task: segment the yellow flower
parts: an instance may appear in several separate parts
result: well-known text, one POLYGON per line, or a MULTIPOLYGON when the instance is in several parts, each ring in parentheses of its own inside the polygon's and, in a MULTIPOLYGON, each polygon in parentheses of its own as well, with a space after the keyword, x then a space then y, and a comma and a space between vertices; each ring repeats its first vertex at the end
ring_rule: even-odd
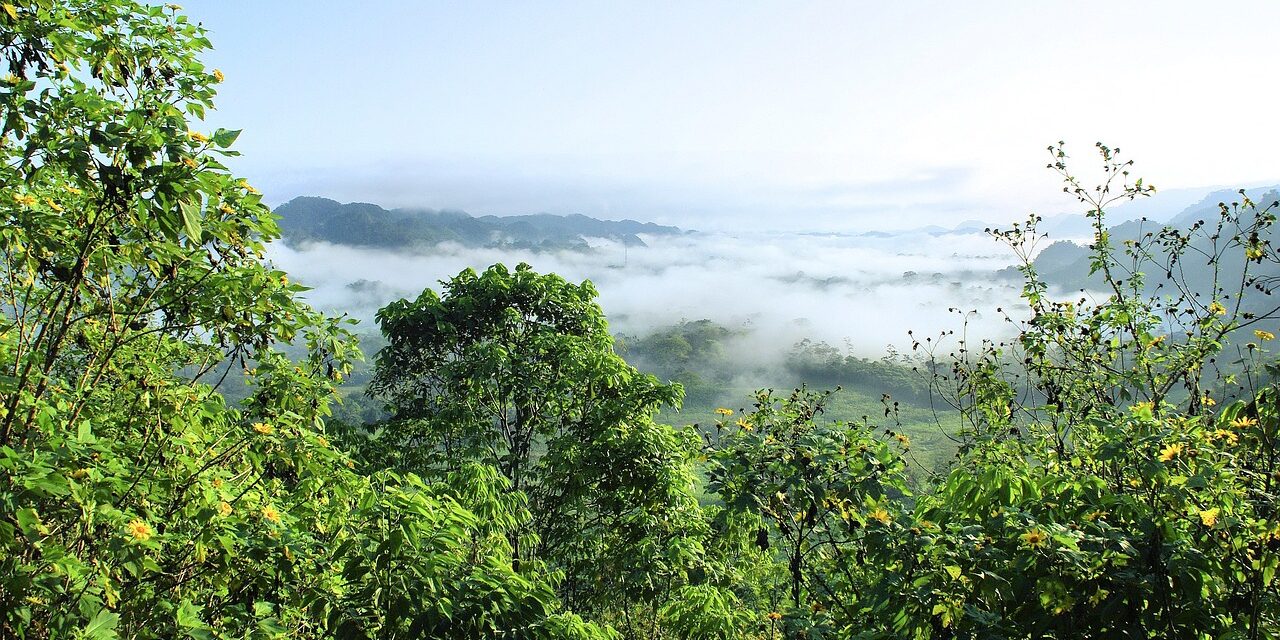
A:
POLYGON ((52 209, 57 212, 61 212, 64 210, 63 207, 50 198, 45 198, 47 205, 52 209))
POLYGON ((1218 429, 1212 434, 1213 439, 1223 439, 1227 440, 1229 444, 1233 445, 1237 444, 1239 440, 1239 436, 1235 433, 1231 431, 1223 429, 1218 429))
POLYGON ((78 195, 82 193, 81 189, 71 186, 65 186, 65 190, 74 195, 78 195))
POLYGON ((194 131, 189 131, 188 136, 193 140, 197 142, 204 143, 209 141, 209 137, 200 132, 194 131))
POLYGON ((224 73, 218 69, 214 69, 213 74, 214 79, 216 83, 220 83, 224 81, 225 77, 224 73))
POLYGON ((230 215, 235 213, 235 210, 228 204, 224 203, 218 208, 223 214, 230 215))
POLYGON ((260 196, 261 192, 249 184, 247 180, 241 179, 238 183, 240 187, 244 189, 249 193, 260 196))
POLYGON ((223 485, 223 480, 220 478, 215 478, 212 482, 212 486, 215 488, 221 488, 223 485))
POLYGON ((1183 445, 1179 443, 1173 443, 1162 449, 1159 458, 1162 462, 1168 462, 1183 452, 1183 445))
POLYGON ((733 410, 723 407, 715 409, 715 413, 722 416, 729 416, 733 414, 733 410))
POLYGON ((1215 507, 1210 509, 1199 511, 1199 515, 1203 524, 1208 527, 1212 527, 1217 521, 1220 514, 1220 509, 1215 507))
POLYGON ((898 434, 894 436, 898 442, 904 447, 910 447, 910 439, 907 435, 903 434, 898 434))
POLYGON ((197 162, 191 157, 185 157, 181 160, 182 164, 191 169, 195 170, 198 166, 197 162))
POLYGON ((1207 308, 1213 315, 1221 316, 1225 315, 1227 310, 1223 305, 1216 301, 1207 308))
POLYGON ((289 282, 287 275, 282 274, 280 277, 280 282, 282 286, 288 286, 289 282))
POLYGON ((1131 406, 1131 411, 1135 413, 1146 412, 1152 412, 1154 409, 1154 403, 1149 401, 1145 402, 1138 402, 1131 406))
POLYGON ((218 513, 224 517, 229 516, 232 512, 232 506, 227 502, 224 501, 219 503, 218 508, 218 513))
POLYGON ((1202 403, 1206 406, 1211 407, 1216 405, 1216 401, 1207 394, 1202 397, 1202 403))
POLYGON ((1021 535, 1022 540, 1027 544, 1034 547, 1043 545, 1046 541, 1048 537, 1045 533, 1037 528, 1038 529, 1033 529, 1021 535))
POLYGON ((883 509, 877 509, 868 515, 869 518, 877 521, 884 525, 886 525, 890 523, 892 519, 889 513, 883 509))
POLYGON ((12 197, 15 202, 28 207, 34 205, 37 201, 35 197, 28 195, 15 193, 12 197))
POLYGON ((1262 341, 1270 341, 1276 338, 1273 333, 1263 330, 1255 330, 1254 333, 1257 338, 1262 341))
POLYGON ((280 514, 273 506, 268 505, 262 508, 261 513, 262 517, 267 520, 275 523, 279 523, 281 519, 280 514))
POLYGON ((765 617, 771 621, 776 621, 781 619, 782 615, 775 611, 770 611, 765 617))
POLYGON ((1166 339, 1167 335, 1161 335, 1154 338, 1146 344, 1147 348, 1154 348, 1160 344, 1166 339))
POLYGON ((736 420, 735 424, 744 430, 749 431, 753 430, 753 426, 747 423, 744 419, 740 418, 736 420))
POLYGON ((1246 428, 1258 425, 1257 419, 1245 416, 1234 418, 1231 422, 1231 426, 1238 428, 1246 428))
POLYGON ((265 435, 269 435, 274 431, 274 427, 268 423, 257 422, 252 425, 253 430, 261 434, 265 435))
POLYGON ((1256 260, 1260 261, 1265 256, 1265 252, 1261 247, 1251 246, 1246 249, 1246 258, 1249 260, 1256 260))
POLYGON ((325 447, 329 447, 330 445, 329 441, 323 436, 318 436, 317 441, 321 446, 325 447))
POLYGON ((127 534, 134 540, 140 542, 145 542, 151 538, 154 533, 151 527, 146 523, 139 519, 135 519, 126 525, 125 529, 127 534))

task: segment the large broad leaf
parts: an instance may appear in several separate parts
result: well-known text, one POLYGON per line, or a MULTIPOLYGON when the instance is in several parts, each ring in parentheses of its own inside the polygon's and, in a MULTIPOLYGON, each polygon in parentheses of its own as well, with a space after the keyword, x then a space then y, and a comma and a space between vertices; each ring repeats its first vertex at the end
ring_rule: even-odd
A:
POLYGON ((99 611, 80 633, 78 637, 84 640, 110 640, 118 637, 116 629, 120 616, 104 609, 99 611))
POLYGON ((199 242, 202 231, 201 218, 202 218, 200 206, 184 200, 179 202, 179 207, 181 212, 183 228, 188 237, 194 241, 199 242))

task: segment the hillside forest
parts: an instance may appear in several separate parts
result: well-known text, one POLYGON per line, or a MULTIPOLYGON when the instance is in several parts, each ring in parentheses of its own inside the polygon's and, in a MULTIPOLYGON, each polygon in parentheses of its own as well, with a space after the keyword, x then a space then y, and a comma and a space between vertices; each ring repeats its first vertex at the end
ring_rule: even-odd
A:
MULTIPOLYGON (((417 295, 382 305, 371 328, 305 305, 306 287, 263 257, 283 228, 256 188, 227 168, 238 131, 202 127, 224 74, 201 63, 211 41, 176 5, 144 5, 131 0, 15 0, 0 4, 0 308, 0 638, 200 638, 1272 638, 1280 636, 1279 392, 1272 346, 1277 325, 1274 193, 1256 199, 1245 192, 1180 224, 1109 227, 1107 210, 1154 193, 1119 150, 1098 143, 1083 160, 1052 144, 1047 161, 1091 229, 1088 246, 1047 248, 1036 217, 988 233, 1016 256, 1021 309, 997 309, 1012 331, 993 337, 969 331, 964 312, 950 331, 912 337, 911 351, 868 359, 814 338, 789 346, 774 387, 753 388, 732 354, 736 328, 697 318, 637 335, 612 332, 594 286, 518 264, 466 270, 417 295)), ((375 241, 427 245, 443 227, 452 242, 491 244, 519 224, 531 243, 559 246, 555 225, 588 221, 486 219, 429 211, 433 226, 378 216, 375 241)), ((298 234, 350 234, 360 215, 319 203, 328 217, 298 234)), ((615 223, 604 234, 666 233, 637 223, 615 223)))

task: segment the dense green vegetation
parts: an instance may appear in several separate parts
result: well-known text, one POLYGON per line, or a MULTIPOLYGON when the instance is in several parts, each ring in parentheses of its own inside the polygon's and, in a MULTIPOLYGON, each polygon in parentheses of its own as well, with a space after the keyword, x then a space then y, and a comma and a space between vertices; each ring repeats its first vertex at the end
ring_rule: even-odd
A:
MULTIPOLYGON (((462 272, 438 290, 385 306, 376 318, 384 339, 371 369, 355 369, 356 346, 344 322, 317 314, 296 298, 303 288, 261 258, 281 230, 257 192, 223 165, 236 132, 198 130, 222 74, 198 61, 209 42, 174 6, 149 7, 126 0, 27 1, 0 4, 0 52, 10 71, 0 82, 0 308, 0 636, 20 638, 1076 638, 1268 638, 1280 635, 1280 513, 1280 393, 1268 345, 1275 317, 1251 311, 1280 258, 1270 240, 1277 207, 1244 199, 1213 224, 1121 243, 1107 231, 1105 208, 1150 193, 1112 149, 1098 145, 1104 171, 1098 187, 1083 187, 1056 145, 1050 166, 1080 200, 1096 233, 1087 259, 1103 295, 1062 301, 1037 272, 1035 219, 994 235, 1020 255, 1026 308, 1010 341, 922 339, 913 357, 924 383, 891 363, 858 359, 823 344, 799 344, 787 367, 818 382, 889 383, 890 399, 868 418, 831 419, 839 397, 805 388, 747 393, 694 428, 662 424, 685 391, 624 361, 590 283, 574 284, 523 265, 462 272), (956 441, 955 455, 912 481, 913 440, 892 403, 896 397, 944 413, 938 432, 956 441), (332 419, 338 384, 353 372, 386 407, 373 421, 332 419), (1168 265, 1202 258, 1218 276, 1203 290, 1168 265), (1223 376, 1220 362, 1231 336, 1251 336, 1223 376), (221 388, 236 367, 247 384, 233 397, 221 388)), ((734 331, 694 321, 623 344, 670 379, 729 381, 721 346, 734 331)))

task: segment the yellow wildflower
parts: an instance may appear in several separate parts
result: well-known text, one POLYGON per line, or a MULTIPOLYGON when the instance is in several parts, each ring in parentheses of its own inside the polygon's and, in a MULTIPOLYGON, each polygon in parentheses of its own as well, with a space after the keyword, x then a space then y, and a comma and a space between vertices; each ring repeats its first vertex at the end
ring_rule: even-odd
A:
POLYGON ((776 621, 781 619, 782 615, 775 611, 770 611, 766 616, 767 619, 771 621, 776 621))
POLYGON ((903 434, 898 434, 894 436, 898 442, 904 447, 909 447, 911 443, 910 444, 910 439, 907 435, 903 434))
POLYGON ((218 504, 218 513, 224 517, 229 516, 232 512, 232 506, 227 502, 223 501, 218 504))
POLYGON ((729 416, 733 414, 733 410, 723 407, 715 409, 715 413, 722 416, 729 416))
POLYGON ((154 534, 152 528, 146 523, 139 519, 135 519, 126 525, 125 529, 127 534, 134 540, 140 542, 145 542, 151 538, 154 534))
POLYGON ((272 506, 269 505, 262 508, 261 513, 262 517, 267 520, 278 524, 281 520, 280 513, 272 506))
POLYGON ((868 515, 869 518, 877 521, 884 525, 886 525, 890 523, 892 519, 889 513, 883 509, 877 509, 868 515))
POLYGON ((198 166, 197 162, 191 157, 185 157, 181 160, 182 164, 191 169, 195 170, 198 166))
POLYGON ((74 195, 78 195, 82 193, 82 190, 73 186, 65 186, 65 190, 74 195))
POLYGON ((1213 433, 1212 438, 1215 439, 1223 439, 1227 440, 1229 444, 1234 445, 1238 443, 1240 437, 1235 433, 1225 429, 1218 429, 1213 433))
POLYGON ((1211 407, 1216 405, 1216 401, 1207 394, 1202 397, 1202 403, 1206 406, 1211 407))
POLYGON ((209 137, 200 132, 194 131, 189 131, 188 136, 194 141, 201 143, 205 143, 209 141, 209 137))
POLYGON ((1047 541, 1048 536, 1042 531, 1038 529, 1033 529, 1021 535, 1022 540, 1027 544, 1034 547, 1041 546, 1047 541))
POLYGON ((1162 462, 1168 462, 1182 453, 1184 448, 1182 444, 1178 443, 1173 443, 1162 449, 1159 458, 1162 462))
POLYGON ((225 77, 224 73, 218 69, 214 69, 213 74, 214 79, 216 83, 220 83, 224 81, 225 77))
POLYGON ((212 486, 215 488, 221 488, 223 485, 223 480, 220 478, 216 478, 212 480, 212 486))
POLYGON ((1216 301, 1207 308, 1213 315, 1221 316, 1225 315, 1227 310, 1223 305, 1216 301))
POLYGON ((1199 515, 1203 524, 1208 527, 1212 527, 1217 521, 1220 514, 1220 509, 1215 507, 1210 509, 1199 511, 1199 515))
POLYGON ((289 282, 287 275, 283 274, 280 277, 280 282, 282 286, 288 286, 289 282))
POLYGON ((1231 426, 1238 428, 1246 428, 1256 426, 1259 422, 1254 418, 1244 416, 1233 419, 1231 422, 1231 426))
POLYGON ((317 441, 321 446, 325 447, 329 447, 330 445, 329 441, 323 436, 318 436, 317 441))
POLYGON ((64 210, 63 207, 50 198, 45 198, 47 205, 52 209, 57 212, 61 212, 64 210))
POLYGON ((744 430, 749 431, 753 430, 753 426, 745 421, 744 419, 740 418, 736 420, 735 424, 744 430))
POLYGON ((235 213, 235 210, 228 204, 224 203, 218 208, 223 214, 230 215, 235 213))
POLYGON ((1262 341, 1270 341, 1275 339, 1275 335, 1273 333, 1263 330, 1255 330, 1254 333, 1257 338, 1262 341))
POLYGON ((36 197, 24 194, 15 194, 12 196, 14 201, 21 205, 29 207, 37 203, 36 197))
POLYGON ((274 427, 268 423, 257 422, 252 425, 253 430, 261 434, 265 435, 269 435, 274 431, 274 427))
POLYGON ((1154 338, 1146 344, 1147 348, 1154 348, 1160 344, 1166 339, 1167 335, 1161 335, 1154 338))

